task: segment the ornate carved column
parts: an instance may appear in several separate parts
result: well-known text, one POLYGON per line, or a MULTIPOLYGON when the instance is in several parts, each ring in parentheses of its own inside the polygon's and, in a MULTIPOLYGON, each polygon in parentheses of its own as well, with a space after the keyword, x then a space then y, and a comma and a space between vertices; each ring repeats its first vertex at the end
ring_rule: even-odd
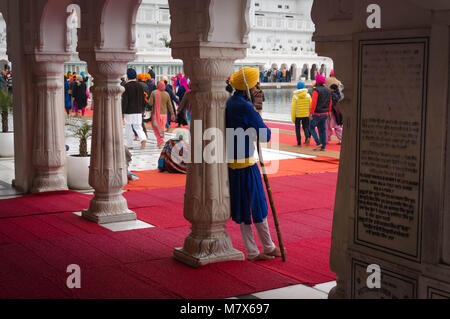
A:
POLYGON ((37 106, 35 109, 35 115, 33 149, 33 165, 35 169, 35 173, 32 184, 32 192, 39 192, 61 190, 67 190, 67 185, 65 167, 66 160, 64 123, 65 123, 63 104, 64 98, 64 94, 62 76, 64 72, 64 63, 68 58, 68 54, 45 54, 37 53, 35 56, 34 72, 36 80, 37 106))
POLYGON ((233 248, 230 237, 225 231, 225 224, 230 218, 230 206, 228 172, 226 161, 222 160, 215 163, 207 162, 203 159, 203 152, 215 148, 215 152, 225 154, 225 144, 220 142, 225 139, 225 108, 228 94, 225 90, 225 81, 234 71, 234 61, 245 57, 248 42, 250 1, 230 0, 225 2, 196 0, 188 2, 183 0, 169 0, 171 18, 171 40, 172 56, 183 60, 185 73, 191 80, 192 93, 190 102, 192 111, 191 126, 191 162, 188 166, 184 207, 184 216, 192 225, 192 231, 186 238, 183 247, 174 249, 174 258, 195 267, 210 263, 231 260, 244 260, 243 253, 233 248), (211 140, 203 141, 203 133, 210 128, 222 133, 211 140))
POLYGON ((127 182, 127 169, 123 139, 123 133, 121 103, 121 95, 124 90, 120 85, 120 76, 125 72, 128 62, 134 60, 134 53, 88 52, 90 53, 80 52, 80 57, 88 63, 89 71, 94 77, 94 85, 92 89, 95 108, 94 107, 89 183, 95 190, 94 197, 91 201, 89 208, 82 213, 83 217, 100 224, 120 221, 135 220, 137 215, 128 209, 126 200, 122 195, 122 188, 127 182))
POLYGON ((217 128, 225 139, 225 106, 229 95, 224 89, 225 79, 233 73, 234 60, 243 56, 244 50, 228 48, 198 48, 173 49, 173 55, 183 59, 185 72, 190 78, 192 87, 191 104, 192 113, 191 126, 191 162, 188 166, 184 207, 184 216, 192 225, 191 232, 186 238, 183 247, 174 249, 174 257, 179 260, 191 266, 197 267, 210 263, 231 260, 244 260, 243 253, 233 248, 231 240, 225 229, 225 223, 230 219, 230 206, 228 172, 227 165, 223 159, 220 163, 206 163, 202 155, 206 146, 211 147, 213 143, 217 152, 225 154, 225 147, 217 136, 211 141, 203 141, 202 136, 207 129, 217 128))

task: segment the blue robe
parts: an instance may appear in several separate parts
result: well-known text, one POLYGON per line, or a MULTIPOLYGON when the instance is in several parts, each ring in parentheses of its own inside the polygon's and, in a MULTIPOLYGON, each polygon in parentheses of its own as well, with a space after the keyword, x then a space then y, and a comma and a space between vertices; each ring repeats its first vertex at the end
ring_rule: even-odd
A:
MULTIPOLYGON (((229 168, 230 201, 231 205, 231 213, 233 221, 239 224, 243 222, 246 224, 259 223, 263 222, 267 216, 268 208, 260 171, 258 165, 256 164, 245 168, 237 169, 229 168)), ((229 159, 240 159, 253 157, 255 149, 253 142, 256 140, 258 134, 262 143, 270 141, 271 131, 264 123, 260 115, 251 103, 246 100, 242 92, 236 91, 234 95, 227 100, 226 113, 226 125, 227 129, 233 129, 242 128, 244 131, 250 128, 254 128, 256 133, 250 136, 246 135, 245 140, 244 148, 240 150, 238 148, 237 136, 234 136, 234 143, 227 142, 227 153, 229 159), (259 129, 264 129, 261 133, 259 129)))
POLYGON ((64 83, 65 95, 65 107, 66 109, 70 109, 72 106, 72 105, 71 95, 69 95, 68 91, 70 87, 69 83, 65 79, 64 83))

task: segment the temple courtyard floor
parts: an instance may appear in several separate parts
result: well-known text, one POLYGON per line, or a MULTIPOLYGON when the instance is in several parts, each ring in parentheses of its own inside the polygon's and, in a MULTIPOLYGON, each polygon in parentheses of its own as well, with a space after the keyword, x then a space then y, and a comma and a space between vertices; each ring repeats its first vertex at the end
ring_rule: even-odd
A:
MULTIPOLYGON (((328 267, 328 260, 331 237, 331 229, 340 147, 334 138, 327 152, 317 152, 311 147, 296 147, 294 127, 287 123, 271 121, 267 124, 273 129, 276 142, 263 146, 264 160, 270 163, 278 160, 279 170, 270 177, 284 242, 288 252, 286 264, 279 259, 263 262, 233 261, 208 265, 195 270, 173 259, 173 248, 182 246, 184 239, 189 233, 190 223, 183 218, 183 208, 185 175, 160 173, 156 169, 160 153, 152 130, 148 131, 149 138, 145 150, 133 149, 130 170, 140 178, 131 182, 123 190, 130 209, 137 213, 137 221, 97 225, 81 218, 81 210, 87 208, 94 190, 60 192, 37 195, 19 195, 11 185, 14 175, 14 158, 0 158, 0 298, 171 298, 202 299, 206 298, 257 299, 324 299, 335 284, 335 276, 328 267), (81 272, 81 289, 67 287, 68 265, 79 265, 81 272)), ((229 220, 226 227, 235 248, 245 251, 238 226, 229 220)), ((67 137, 68 155, 77 153, 78 145, 76 138, 67 137)), ((278 242, 270 210, 269 221, 273 241, 278 242)), ((171 128, 165 137, 166 141, 175 136, 171 128)))

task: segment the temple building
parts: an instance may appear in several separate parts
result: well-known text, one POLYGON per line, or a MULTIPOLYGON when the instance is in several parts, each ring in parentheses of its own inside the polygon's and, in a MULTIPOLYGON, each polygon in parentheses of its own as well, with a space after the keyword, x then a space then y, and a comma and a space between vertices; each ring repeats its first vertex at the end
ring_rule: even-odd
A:
MULTIPOLYGON (((323 75, 329 73, 333 65, 332 59, 325 57, 319 57, 316 53, 312 35, 315 29, 311 16, 311 11, 313 0, 251 0, 249 13, 250 19, 249 45, 246 58, 236 61, 235 69, 245 65, 257 67, 261 69, 278 68, 292 68, 292 78, 295 83, 302 76, 308 81, 315 70, 323 75)), ((183 73, 183 64, 181 60, 172 58, 170 45, 170 18, 169 5, 167 0, 143 0, 137 13, 136 20, 136 45, 137 49, 136 60, 129 65, 142 73, 147 71, 148 65, 153 67, 158 81, 165 77, 170 77, 178 73, 183 73)), ((71 28, 71 60, 65 64, 65 71, 80 72, 86 70, 86 63, 81 61, 76 51, 78 38, 76 33, 80 23, 80 12, 76 5, 70 5, 67 10, 71 15, 67 21, 71 28)), ((6 27, 3 19, 0 15, 1 37, 0 59, 7 60, 6 51, 6 27)))

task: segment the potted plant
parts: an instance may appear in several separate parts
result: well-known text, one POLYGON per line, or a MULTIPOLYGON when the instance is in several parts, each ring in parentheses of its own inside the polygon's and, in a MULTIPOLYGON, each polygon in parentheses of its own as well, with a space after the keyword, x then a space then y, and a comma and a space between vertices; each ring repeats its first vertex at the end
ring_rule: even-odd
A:
POLYGON ((0 134, 0 157, 14 157, 14 133, 9 131, 8 118, 9 120, 9 113, 12 109, 13 105, 12 96, 3 90, 0 90, 0 106, 2 122, 2 130, 0 134))
POLYGON ((79 139, 79 154, 67 156, 67 179, 68 187, 71 189, 83 190, 92 188, 89 184, 89 174, 90 156, 87 149, 87 141, 92 135, 92 122, 78 116, 70 118, 66 121, 66 125, 71 136, 79 139))

